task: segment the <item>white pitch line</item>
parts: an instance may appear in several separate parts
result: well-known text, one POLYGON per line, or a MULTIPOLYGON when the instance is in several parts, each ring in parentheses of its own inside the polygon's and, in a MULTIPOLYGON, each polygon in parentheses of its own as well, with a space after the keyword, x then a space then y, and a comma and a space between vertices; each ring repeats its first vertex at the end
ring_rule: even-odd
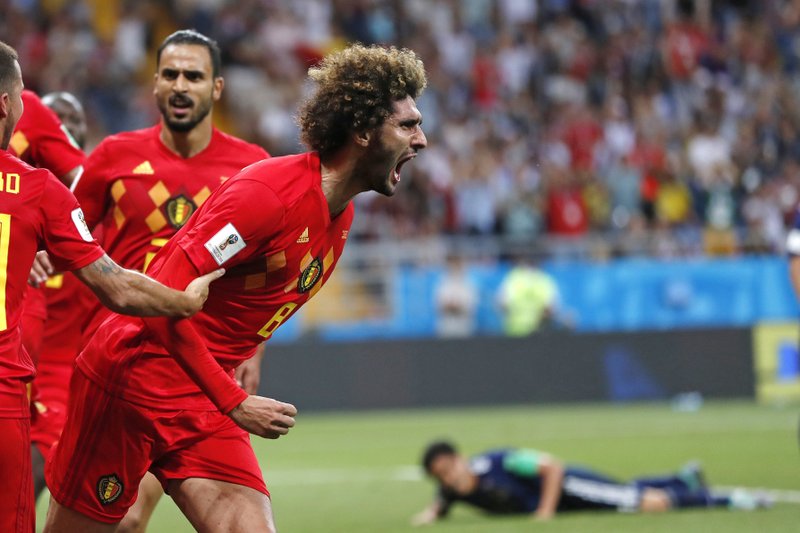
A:
POLYGON ((732 491, 738 488, 762 494, 770 498, 777 503, 783 503, 800 504, 800 491, 796 490, 773 489, 757 487, 716 486, 711 489, 726 492, 732 491))
POLYGON ((383 481, 418 481, 423 479, 421 468, 413 465, 396 467, 355 468, 351 469, 336 468, 300 469, 265 469, 265 478, 270 485, 304 485, 349 483, 383 481))

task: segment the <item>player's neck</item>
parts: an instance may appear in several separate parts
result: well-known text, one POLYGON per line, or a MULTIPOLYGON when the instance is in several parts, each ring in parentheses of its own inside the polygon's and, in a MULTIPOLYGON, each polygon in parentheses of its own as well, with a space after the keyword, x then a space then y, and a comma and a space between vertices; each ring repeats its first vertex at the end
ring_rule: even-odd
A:
POLYGON ((160 136, 160 140, 165 147, 172 152, 182 158, 189 158, 195 156, 206 148, 210 144, 213 130, 211 122, 203 121, 192 129, 186 132, 177 131, 170 129, 162 120, 160 136))
POLYGON ((329 212, 332 218, 342 212, 353 197, 363 190, 357 186, 353 177, 355 173, 357 159, 350 148, 346 147, 337 153, 321 162, 321 187, 329 207, 329 212))

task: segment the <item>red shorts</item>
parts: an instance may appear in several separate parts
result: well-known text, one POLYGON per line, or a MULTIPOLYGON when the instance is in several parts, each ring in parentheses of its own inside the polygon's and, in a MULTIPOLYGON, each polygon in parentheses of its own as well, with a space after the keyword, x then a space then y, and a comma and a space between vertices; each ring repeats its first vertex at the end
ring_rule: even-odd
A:
POLYGON ((49 455, 46 466, 46 481, 53 497, 62 505, 98 521, 109 523, 119 522, 136 499, 139 482, 147 470, 155 474, 166 491, 169 481, 191 478, 207 478, 250 487, 269 496, 247 433, 236 425, 230 418, 217 411, 193 411, 147 408, 110 395, 78 370, 73 375, 70 385, 70 398, 66 424, 60 439, 49 455))
POLYGON ((30 449, 30 422, 28 418, 0 418, 0 477, 3 489, 0 495, 0 531, 15 533, 34 533, 35 507, 33 493, 32 471, 30 449))
POLYGON ((37 371, 37 375, 33 383, 31 418, 31 441, 45 458, 52 447, 59 438, 65 424, 67 412, 67 404, 70 380, 73 370, 74 364, 41 363, 37 371))

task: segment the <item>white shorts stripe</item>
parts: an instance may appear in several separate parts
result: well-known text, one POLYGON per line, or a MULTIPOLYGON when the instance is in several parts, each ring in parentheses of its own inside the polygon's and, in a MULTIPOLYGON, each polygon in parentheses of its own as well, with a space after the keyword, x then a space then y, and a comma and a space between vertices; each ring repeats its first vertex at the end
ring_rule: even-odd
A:
POLYGON ((639 491, 636 487, 630 486, 624 486, 570 476, 565 476, 563 484, 563 491, 565 494, 581 498, 592 502, 616 506, 621 509, 637 509, 639 501, 639 491))

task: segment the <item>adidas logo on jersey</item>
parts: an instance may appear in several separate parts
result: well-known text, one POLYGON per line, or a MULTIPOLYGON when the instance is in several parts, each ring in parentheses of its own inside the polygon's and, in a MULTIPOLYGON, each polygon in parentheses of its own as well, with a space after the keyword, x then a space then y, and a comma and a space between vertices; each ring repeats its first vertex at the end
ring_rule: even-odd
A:
POLYGON ((303 231, 299 237, 296 242, 299 243, 308 243, 309 241, 309 234, 308 227, 306 227, 303 231))
POLYGON ((150 175, 154 174, 154 170, 149 161, 145 161, 133 169, 133 174, 150 174, 150 175))

